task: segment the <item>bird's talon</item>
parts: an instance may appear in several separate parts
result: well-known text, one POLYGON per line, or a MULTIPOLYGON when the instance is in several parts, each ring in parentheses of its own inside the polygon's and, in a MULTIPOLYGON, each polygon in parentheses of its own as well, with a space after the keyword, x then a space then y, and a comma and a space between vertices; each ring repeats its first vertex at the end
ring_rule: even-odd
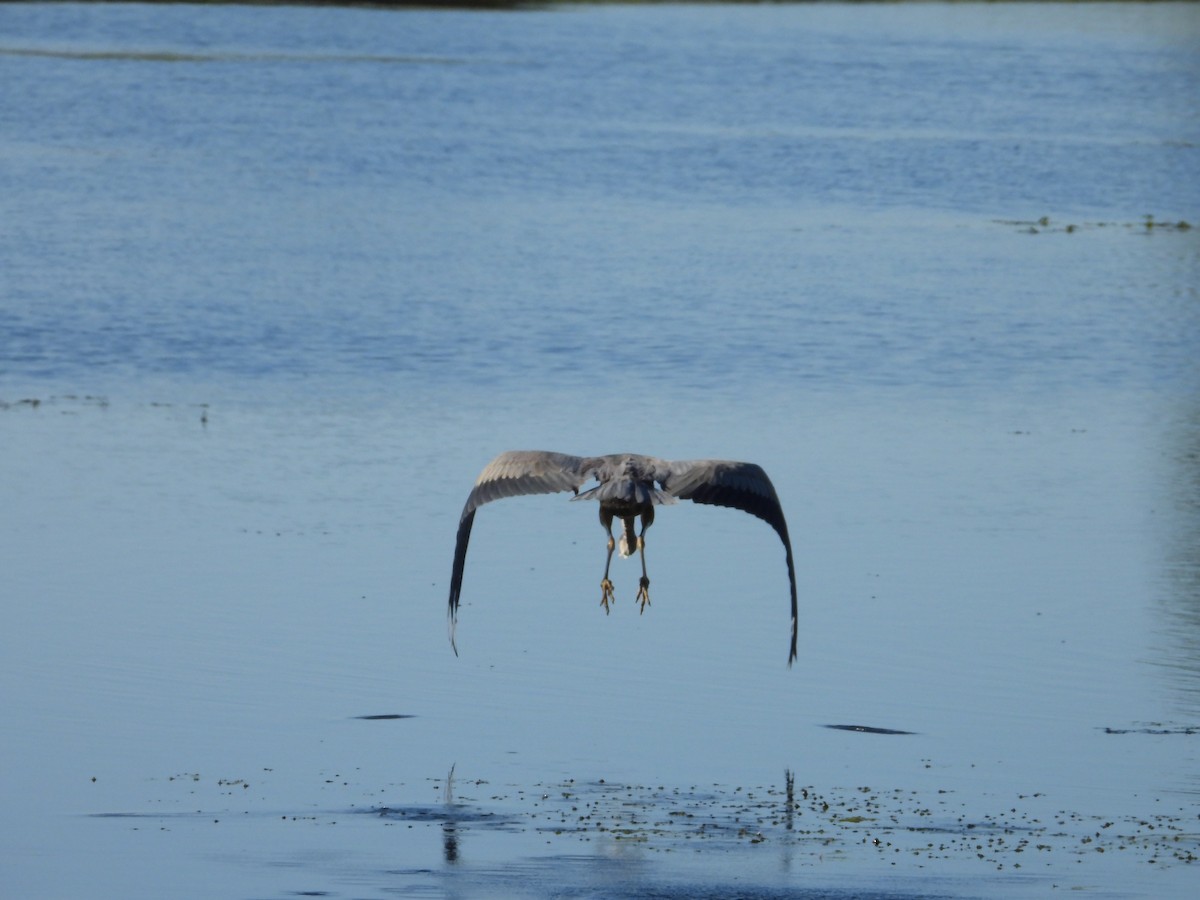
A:
POLYGON ((643 613, 646 606, 650 605, 650 599, 648 594, 649 578, 644 576, 640 579, 639 586, 639 591, 637 597, 637 602, 640 602, 640 613, 643 613))
POLYGON ((602 593, 602 598, 601 603, 607 615, 610 611, 609 602, 615 602, 614 587, 612 583, 608 578, 604 578, 601 583, 602 593))

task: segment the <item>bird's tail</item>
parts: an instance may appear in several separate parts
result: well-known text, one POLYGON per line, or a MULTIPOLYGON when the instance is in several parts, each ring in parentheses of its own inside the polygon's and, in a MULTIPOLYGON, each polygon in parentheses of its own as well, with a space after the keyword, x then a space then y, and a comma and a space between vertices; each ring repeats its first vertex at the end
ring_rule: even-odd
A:
POLYGON ((621 557, 625 558, 630 556, 636 551, 637 545, 637 539, 634 526, 634 521, 633 517, 628 517, 623 520, 623 531, 619 540, 619 550, 621 557))
POLYGON ((641 503, 649 503, 653 505, 669 505, 677 502, 678 498, 666 491, 640 484, 616 483, 608 482, 579 493, 569 499, 574 500, 621 501, 641 503))

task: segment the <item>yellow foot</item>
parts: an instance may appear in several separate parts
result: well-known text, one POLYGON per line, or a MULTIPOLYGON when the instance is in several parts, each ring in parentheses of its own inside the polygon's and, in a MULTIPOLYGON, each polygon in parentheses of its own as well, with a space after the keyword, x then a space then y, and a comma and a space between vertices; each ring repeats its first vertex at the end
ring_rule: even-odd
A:
POLYGON ((650 605, 650 599, 648 594, 649 578, 644 576, 640 580, 640 587, 636 598, 636 602, 641 602, 640 613, 644 613, 645 606, 650 605))
POLYGON ((612 582, 607 577, 601 580, 602 596, 601 604, 604 608, 607 615, 610 611, 609 606, 610 602, 615 602, 614 589, 612 582))

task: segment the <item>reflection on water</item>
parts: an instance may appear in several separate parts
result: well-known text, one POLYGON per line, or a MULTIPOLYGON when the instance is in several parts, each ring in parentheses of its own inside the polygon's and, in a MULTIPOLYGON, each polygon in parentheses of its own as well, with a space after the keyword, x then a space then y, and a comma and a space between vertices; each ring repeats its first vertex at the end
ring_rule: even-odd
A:
MULTIPOLYGON (((465 865, 439 876, 452 882, 478 878, 478 863, 471 863, 473 839, 486 843, 493 832, 535 831, 580 843, 641 848, 622 871, 607 871, 611 891, 620 896, 635 896, 649 880, 642 854, 668 855, 674 852, 728 852, 730 847, 762 847, 762 854, 784 858, 788 869, 799 869, 819 858, 837 858, 869 867, 871 858, 892 860, 901 853, 909 866, 914 858, 961 873, 967 863, 981 879, 1008 868, 1036 877, 1046 855, 1064 855, 1080 860, 1114 853, 1155 865, 1197 863, 1194 825, 1187 815, 1158 814, 1149 819, 1114 817, 1061 808, 1040 795, 1014 797, 1017 807, 979 815, 950 795, 926 796, 907 790, 882 791, 867 786, 821 791, 811 786, 796 787, 793 773, 786 770, 782 784, 659 788, 606 782, 538 784, 514 793, 488 786, 482 804, 470 798, 448 802, 441 811, 424 808, 383 808, 377 815, 406 822, 441 821, 445 862, 465 865), (479 812, 481 805, 513 810, 508 816, 479 812)), ((540 879, 539 893, 553 894, 578 874, 576 865, 562 867, 562 861, 582 858, 572 854, 551 859, 539 870, 525 869, 525 876, 540 879)), ((719 864, 709 866, 709 887, 728 883, 719 864)), ((430 871, 393 873, 427 881, 430 871)), ((668 896, 685 895, 678 885, 668 896)), ((775 887, 769 878, 760 887, 775 887)))
POLYGON ((1194 889, 1200 607, 1199 356, 1200 208, 1194 104, 1200 88, 1194 9, 1187 4, 595 7, 515 14, 270 7, 0 4, 0 443, 1 700, 5 713, 4 887, 16 896, 357 894, 695 896, 717 884, 744 896, 1024 896, 1042 889, 1190 897, 1194 889), (788 625, 779 594, 779 551, 752 520, 680 503, 656 538, 656 605, 599 610, 591 574, 598 529, 552 498, 523 498, 476 525, 473 588, 456 658, 445 642, 445 600, 462 487, 498 451, 529 446, 760 460, 787 509, 800 597, 800 654, 790 672, 776 653, 788 625))
POLYGON ((1160 666, 1178 705, 1178 715, 1188 724, 1200 723, 1200 410, 1186 400, 1187 407, 1171 425, 1164 441, 1167 448, 1163 462, 1161 507, 1165 525, 1163 537, 1162 562, 1165 570, 1160 594, 1161 616, 1152 660, 1160 666))

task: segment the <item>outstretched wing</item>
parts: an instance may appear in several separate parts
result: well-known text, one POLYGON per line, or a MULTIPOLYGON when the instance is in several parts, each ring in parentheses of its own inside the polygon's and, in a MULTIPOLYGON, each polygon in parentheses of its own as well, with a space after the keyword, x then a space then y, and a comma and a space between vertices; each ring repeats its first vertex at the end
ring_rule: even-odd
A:
POLYGON ((774 528, 785 546, 791 598, 791 641, 788 665, 792 664, 797 654, 797 629, 798 607, 793 555, 784 514, 774 487, 764 470, 756 464, 724 460, 666 461, 665 474, 658 480, 665 491, 681 499, 738 509, 764 520, 774 528))
POLYGON ((465 503, 458 528, 449 596, 450 641, 457 655, 454 634, 467 550, 476 509, 487 503, 502 498, 523 495, 569 491, 577 492, 580 485, 589 480, 595 462, 585 458, 547 451, 509 451, 499 455, 483 469, 465 503))

